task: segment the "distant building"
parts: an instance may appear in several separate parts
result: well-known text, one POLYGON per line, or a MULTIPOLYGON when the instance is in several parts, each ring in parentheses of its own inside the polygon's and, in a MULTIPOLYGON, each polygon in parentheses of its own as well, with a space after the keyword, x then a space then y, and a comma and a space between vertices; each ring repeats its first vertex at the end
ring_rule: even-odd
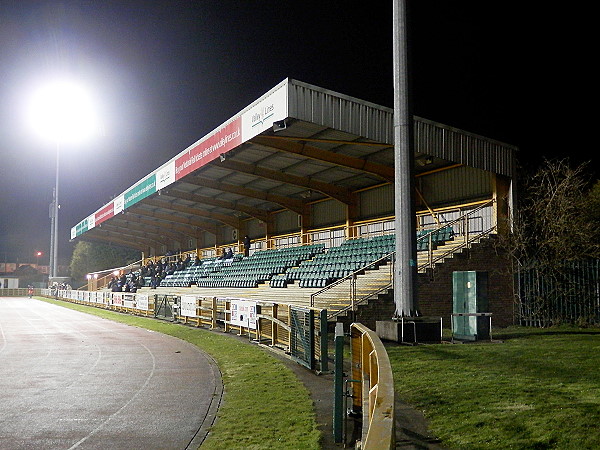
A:
POLYGON ((0 284, 1 284, 0 288, 5 289, 17 289, 19 286, 19 278, 13 277, 2 276, 1 278, 0 276, 0 284))

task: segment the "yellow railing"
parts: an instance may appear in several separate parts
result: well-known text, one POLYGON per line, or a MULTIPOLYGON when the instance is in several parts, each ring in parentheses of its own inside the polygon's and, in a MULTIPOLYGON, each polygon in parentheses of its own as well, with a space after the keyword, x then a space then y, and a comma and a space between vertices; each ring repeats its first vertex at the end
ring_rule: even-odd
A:
POLYGON ((352 386, 353 410, 362 410, 363 416, 361 448, 366 450, 373 449, 381 450, 395 448, 395 420, 393 375, 388 355, 379 337, 370 329, 359 323, 353 323, 350 328, 351 338, 352 364, 352 379, 356 381, 352 386))

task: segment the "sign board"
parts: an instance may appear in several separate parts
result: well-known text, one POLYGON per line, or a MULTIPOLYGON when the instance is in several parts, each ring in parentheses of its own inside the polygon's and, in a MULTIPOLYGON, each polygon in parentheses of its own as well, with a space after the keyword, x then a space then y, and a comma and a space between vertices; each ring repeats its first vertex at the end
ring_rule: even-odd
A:
POLYGON ((127 208, 152 194, 156 192, 156 173, 151 175, 139 183, 124 194, 124 208, 127 208))
POLYGON ((148 311, 149 307, 149 304, 148 295, 138 294, 136 294, 136 308, 140 310, 148 311))
POLYGON ((189 317, 197 317, 196 310, 196 296, 185 295, 180 297, 180 310, 179 315, 189 317))
POLYGON ((241 300, 231 300, 230 302, 231 318, 230 322, 233 325, 252 329, 256 329, 257 313, 256 302, 241 300))

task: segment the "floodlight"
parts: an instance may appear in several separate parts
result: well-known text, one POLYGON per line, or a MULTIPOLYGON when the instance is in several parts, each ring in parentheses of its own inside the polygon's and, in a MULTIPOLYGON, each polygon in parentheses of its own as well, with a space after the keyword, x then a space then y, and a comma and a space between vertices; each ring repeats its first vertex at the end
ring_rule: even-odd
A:
POLYGON ((79 142, 95 134, 98 129, 98 119, 95 112, 94 102, 89 90, 80 83, 67 78, 56 78, 31 91, 29 98, 27 113, 30 125, 40 137, 62 143, 79 142))

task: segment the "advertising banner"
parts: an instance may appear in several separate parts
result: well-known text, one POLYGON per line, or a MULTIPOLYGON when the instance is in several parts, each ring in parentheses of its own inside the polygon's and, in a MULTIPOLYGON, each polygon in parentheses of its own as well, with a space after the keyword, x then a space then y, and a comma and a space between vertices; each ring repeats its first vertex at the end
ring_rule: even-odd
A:
POLYGON ((138 294, 136 294, 136 308, 140 310, 148 311, 149 310, 149 306, 148 295, 138 294))
POLYGON ((115 293, 112 296, 112 305, 116 305, 121 306, 123 305, 123 299, 121 294, 115 293))
POLYGON ((95 214, 90 214, 92 215, 88 216, 88 230, 90 230, 95 227, 95 214))
POLYGON ((203 140, 201 140, 191 146, 183 153, 175 159, 175 179, 177 180, 192 172, 218 157, 219 155, 232 149, 242 143, 241 134, 241 117, 238 117, 233 120, 203 140))
POLYGON ((175 160, 173 159, 163 166, 156 171, 156 189, 158 190, 162 189, 171 184, 175 181, 175 160))
POLYGON ((78 224, 76 226, 76 236, 78 236, 82 234, 88 230, 88 220, 87 218, 83 220, 78 224))
POLYGON ((273 122, 280 121, 286 119, 288 114, 287 107, 287 85, 280 87, 280 88, 248 110, 242 114, 242 142, 245 142, 255 136, 268 129, 273 127, 273 122))
POLYGON ((151 175, 139 183, 124 194, 124 207, 125 209, 136 203, 141 200, 156 192, 156 174, 151 175))
POLYGON ((119 196, 115 198, 113 202, 114 206, 114 215, 116 215, 120 213, 124 210, 124 195, 119 195, 119 196))
POLYGON ((231 324, 252 329, 256 329, 256 302, 240 300, 230 300, 231 316, 231 324))
POLYGON ((127 308, 133 308, 135 307, 135 303, 133 299, 128 300, 124 299, 123 302, 123 306, 127 308))
POLYGON ((197 317, 196 310, 196 297, 194 296, 185 295, 180 297, 180 315, 188 317, 197 317))
POLYGON ((113 202, 110 202, 110 203, 106 205, 95 213, 95 224, 98 225, 105 221, 106 220, 114 216, 114 206, 113 202))

